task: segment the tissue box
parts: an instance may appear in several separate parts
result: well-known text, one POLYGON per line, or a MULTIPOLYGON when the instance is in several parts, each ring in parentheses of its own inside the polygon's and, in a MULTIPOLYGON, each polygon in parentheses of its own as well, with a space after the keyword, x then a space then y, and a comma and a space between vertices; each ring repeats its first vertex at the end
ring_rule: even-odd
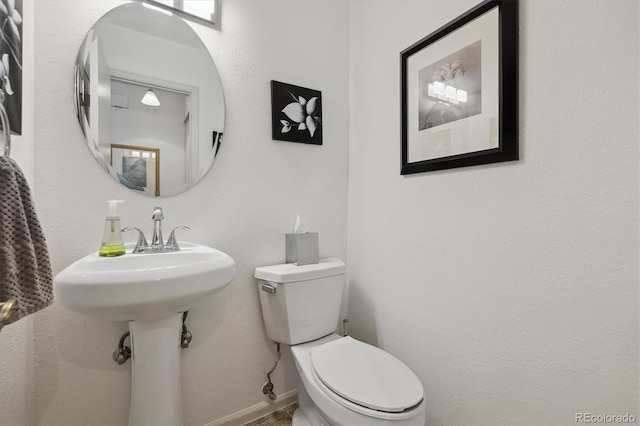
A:
POLYGON ((285 235, 286 263, 297 263, 297 265, 315 264, 319 262, 319 240, 318 233, 289 233, 285 235))

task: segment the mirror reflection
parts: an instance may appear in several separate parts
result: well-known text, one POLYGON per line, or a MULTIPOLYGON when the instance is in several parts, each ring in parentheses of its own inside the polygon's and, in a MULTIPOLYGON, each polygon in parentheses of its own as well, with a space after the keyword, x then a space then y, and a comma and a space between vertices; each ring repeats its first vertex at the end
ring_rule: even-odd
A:
POLYGON ((152 196, 171 196, 187 190, 203 177, 212 165, 221 143, 224 127, 224 101, 221 82, 215 65, 205 46, 190 26, 177 16, 156 10, 142 3, 133 3, 120 6, 105 14, 90 30, 80 48, 75 67, 76 111, 89 148, 100 165, 119 183, 141 194, 152 196))

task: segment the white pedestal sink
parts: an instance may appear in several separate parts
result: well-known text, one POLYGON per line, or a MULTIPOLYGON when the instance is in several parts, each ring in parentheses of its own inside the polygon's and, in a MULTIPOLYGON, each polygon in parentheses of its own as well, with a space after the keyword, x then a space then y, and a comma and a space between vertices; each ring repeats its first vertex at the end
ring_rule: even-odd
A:
POLYGON ((230 283, 235 273, 235 262, 230 256, 218 250, 198 244, 182 242, 180 252, 145 254, 129 254, 131 246, 125 255, 113 258, 99 257, 97 252, 82 258, 60 272, 54 279, 54 296, 59 303, 72 311, 109 320, 129 322, 132 346, 132 363, 130 425, 182 425, 180 390, 180 336, 183 312, 189 310, 206 296, 214 293, 230 283))

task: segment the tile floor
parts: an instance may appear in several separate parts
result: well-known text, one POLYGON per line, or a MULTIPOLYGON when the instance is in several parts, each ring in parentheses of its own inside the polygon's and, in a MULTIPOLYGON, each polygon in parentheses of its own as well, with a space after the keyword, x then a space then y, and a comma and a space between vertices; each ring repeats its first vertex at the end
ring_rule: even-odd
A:
POLYGON ((297 407, 297 403, 295 403, 275 412, 271 414, 244 425, 242 426, 290 426, 292 417, 294 412, 297 407))

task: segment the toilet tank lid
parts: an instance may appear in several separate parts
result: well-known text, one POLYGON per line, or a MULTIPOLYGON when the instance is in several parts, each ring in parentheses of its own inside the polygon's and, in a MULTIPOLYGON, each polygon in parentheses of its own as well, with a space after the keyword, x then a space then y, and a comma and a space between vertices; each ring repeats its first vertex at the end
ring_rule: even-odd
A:
POLYGON ((277 283, 284 283, 322 278, 328 277, 345 273, 346 269, 346 265, 341 259, 335 258, 320 259, 318 264, 298 265, 294 263, 282 264, 259 267, 255 268, 255 278, 277 283))

